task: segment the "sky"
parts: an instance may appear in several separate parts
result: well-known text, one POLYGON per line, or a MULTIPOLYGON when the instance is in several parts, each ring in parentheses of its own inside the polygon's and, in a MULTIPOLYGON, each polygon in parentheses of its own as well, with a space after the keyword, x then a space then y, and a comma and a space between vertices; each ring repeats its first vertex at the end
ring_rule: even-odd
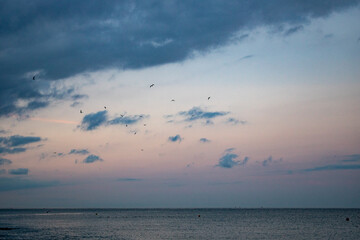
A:
POLYGON ((0 208, 42 208, 53 207, 88 208, 92 207, 117 208, 268 207, 273 208, 360 208, 360 0, 303 0, 175 1, 129 0, 122 1, 38 0, 32 1, 0 0, 0 208))

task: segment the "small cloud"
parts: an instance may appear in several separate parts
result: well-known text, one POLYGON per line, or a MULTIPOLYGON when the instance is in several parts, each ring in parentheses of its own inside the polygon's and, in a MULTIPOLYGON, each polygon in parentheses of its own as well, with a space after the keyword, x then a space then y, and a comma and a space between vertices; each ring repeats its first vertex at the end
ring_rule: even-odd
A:
POLYGON ((248 157, 243 157, 245 158, 241 161, 235 161, 233 160, 239 157, 237 154, 232 153, 231 154, 232 150, 228 150, 228 149, 224 151, 228 153, 226 153, 219 159, 219 163, 215 166, 218 166, 224 168, 232 168, 238 165, 246 165, 249 159, 248 157))
POLYGON ((108 118, 107 116, 107 112, 105 109, 104 111, 100 111, 96 113, 93 113, 85 115, 80 126, 81 129, 86 131, 90 131, 94 130, 100 126, 106 124, 108 118))
POLYGON ((89 151, 86 149, 73 149, 67 154, 77 154, 84 155, 89 154, 89 151))
POLYGON ((199 141, 203 143, 207 143, 211 142, 209 139, 205 138, 200 138, 200 140, 199 141))
POLYGON ((270 156, 262 162, 262 164, 264 167, 269 166, 269 164, 273 163, 282 162, 282 158, 281 158, 278 160, 273 160, 272 156, 270 156))
POLYGON ((183 137, 182 139, 178 133, 176 136, 170 136, 168 139, 168 141, 174 142, 179 141, 179 144, 183 139, 183 137))
POLYGON ((42 140, 40 137, 24 136, 16 135, 12 135, 14 136, 6 137, 0 137, 0 144, 5 146, 8 147, 14 147, 29 144, 34 142, 38 142, 42 140))
POLYGON ((333 38, 334 34, 327 34, 323 36, 325 37, 323 38, 328 39, 333 38))
POLYGON ((28 175, 29 170, 27 169, 29 168, 19 168, 17 169, 9 169, 8 172, 9 174, 16 175, 28 175))
POLYGON ((3 165, 8 165, 12 163, 12 161, 8 159, 0 158, 0 166, 3 165))
POLYGON ((109 125, 132 125, 137 123, 143 119, 148 118, 150 117, 147 115, 134 115, 132 116, 128 116, 118 117, 113 119, 109 121, 108 122, 109 125))
POLYGON ((289 36, 304 29, 305 28, 301 25, 299 25, 288 29, 284 34, 285 36, 289 36))
POLYGON ((215 118, 220 116, 224 116, 230 113, 228 112, 222 112, 218 111, 212 112, 206 111, 202 109, 199 107, 193 107, 193 108, 187 111, 183 111, 178 113, 178 115, 183 116, 185 117, 184 121, 194 121, 200 119, 207 119, 207 120, 215 118))
POLYGON ((240 124, 244 125, 248 122, 247 121, 235 119, 236 118, 228 118, 226 121, 226 123, 234 125, 240 124))
POLYGON ((103 161, 103 159, 102 159, 98 156, 92 154, 90 155, 83 160, 83 163, 93 163, 97 161, 103 161))
POLYGON ((136 178, 119 178, 115 181, 126 182, 130 182, 141 181, 144 179, 136 178))
POLYGON ((26 108, 28 110, 35 110, 40 108, 44 108, 48 106, 49 104, 49 102, 41 101, 32 101, 29 103, 28 104, 26 108))

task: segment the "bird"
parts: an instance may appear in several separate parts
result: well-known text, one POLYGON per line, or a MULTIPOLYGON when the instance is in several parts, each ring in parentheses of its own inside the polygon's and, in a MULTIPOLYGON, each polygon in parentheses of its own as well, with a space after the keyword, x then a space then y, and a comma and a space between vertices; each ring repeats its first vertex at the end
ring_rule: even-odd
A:
POLYGON ((83 113, 82 109, 81 111, 80 109, 80 113, 83 113))
POLYGON ((119 115, 122 117, 125 115, 121 114, 119 115))
POLYGON ((144 149, 141 149, 141 151, 144 151, 144 149))
POLYGON ((126 128, 128 126, 126 123, 126 128))
POLYGON ((146 124, 143 125, 146 126, 146 124))
POLYGON ((152 84, 151 83, 150 88, 154 86, 154 84, 152 84))
POLYGON ((175 100, 173 99, 170 101, 175 102, 175 100))
POLYGON ((35 74, 32 79, 35 80, 35 74))
POLYGON ((135 136, 137 132, 135 130, 134 134, 135 136))
POLYGON ((210 95, 208 98, 209 101, 210 97, 210 95))
POLYGON ((106 109, 106 106, 104 106, 104 109, 106 109))

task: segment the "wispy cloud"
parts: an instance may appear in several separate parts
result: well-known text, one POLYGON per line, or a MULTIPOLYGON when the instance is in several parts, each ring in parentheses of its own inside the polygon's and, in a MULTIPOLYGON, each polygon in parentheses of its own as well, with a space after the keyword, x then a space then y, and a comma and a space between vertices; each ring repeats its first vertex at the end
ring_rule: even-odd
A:
POLYGON ((321 171, 325 171, 342 170, 356 170, 360 169, 360 165, 341 165, 335 164, 333 165, 328 165, 311 168, 300 170, 303 172, 308 172, 321 171))
POLYGON ((226 121, 226 123, 234 125, 240 124, 243 125, 247 123, 247 121, 235 119, 236 118, 228 118, 226 121))
POLYGON ((284 160, 281 158, 277 160, 274 160, 272 156, 269 156, 269 157, 264 160, 263 159, 262 165, 265 167, 269 166, 270 164, 275 163, 281 162, 284 160))
POLYGON ((86 149, 73 149, 67 154, 77 154, 84 155, 89 154, 89 151, 86 149))
POLYGON ((88 163, 86 164, 90 163, 93 163, 97 161, 103 161, 103 159, 96 155, 92 154, 90 155, 83 160, 83 163, 88 163))
POLYGON ((304 29, 305 28, 301 25, 296 26, 292 27, 285 31, 284 35, 287 36, 289 36, 304 29))
POLYGON ((204 110, 199 107, 193 107, 193 108, 187 111, 182 111, 177 114, 184 117, 185 117, 184 121, 194 121, 200 119, 205 119, 207 120, 215 118, 220 116, 224 116, 230 113, 228 112, 218 111, 212 112, 204 110))
POLYGON ((9 169, 8 172, 9 174, 14 175, 28 175, 29 169, 27 168, 20 168, 16 169, 9 169))
POLYGON ((248 157, 244 157, 244 159, 243 160, 235 161, 233 160, 236 159, 239 157, 237 154, 232 153, 233 150, 227 149, 226 151, 225 149, 225 154, 219 159, 219 163, 216 166, 224 168, 232 168, 238 165, 246 165, 249 159, 248 157))
POLYGON ((80 128, 85 131, 91 131, 96 129, 101 126, 116 125, 132 125, 136 124, 142 120, 151 116, 147 115, 134 115, 122 116, 111 119, 109 119, 108 115, 106 110, 102 111, 100 111, 96 113, 92 113, 85 115, 81 123, 80 128))
POLYGON ((184 139, 178 134, 174 136, 170 136, 168 139, 168 141, 175 142, 177 142, 178 140, 179 143, 184 139))

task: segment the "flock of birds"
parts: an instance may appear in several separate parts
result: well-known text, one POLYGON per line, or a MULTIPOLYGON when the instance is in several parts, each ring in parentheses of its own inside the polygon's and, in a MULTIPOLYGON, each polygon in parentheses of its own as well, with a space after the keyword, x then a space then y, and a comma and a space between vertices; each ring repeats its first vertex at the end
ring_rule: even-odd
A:
MULTIPOLYGON (((32 80, 36 80, 36 76, 35 74, 32 78, 32 80)), ((155 85, 153 82, 150 86, 150 88, 154 87, 155 85)), ((175 102, 175 99, 171 99, 171 102, 175 102)), ((80 114, 84 113, 83 112, 80 108, 80 114)), ((210 96, 206 99, 210 100, 211 97, 210 96)), ((124 117, 124 114, 119 115, 122 117, 124 117)), ((104 107, 105 111, 107 108, 105 105, 104 107)), ((134 131, 134 135, 136 135, 136 133, 138 132, 134 131)), ((144 116, 140 115, 140 119, 141 118, 144 116)), ((128 124, 124 125, 127 127, 128 127, 128 124)), ((143 125, 146 126, 146 124, 143 125)), ((143 152, 143 149, 142 150, 143 152)))

